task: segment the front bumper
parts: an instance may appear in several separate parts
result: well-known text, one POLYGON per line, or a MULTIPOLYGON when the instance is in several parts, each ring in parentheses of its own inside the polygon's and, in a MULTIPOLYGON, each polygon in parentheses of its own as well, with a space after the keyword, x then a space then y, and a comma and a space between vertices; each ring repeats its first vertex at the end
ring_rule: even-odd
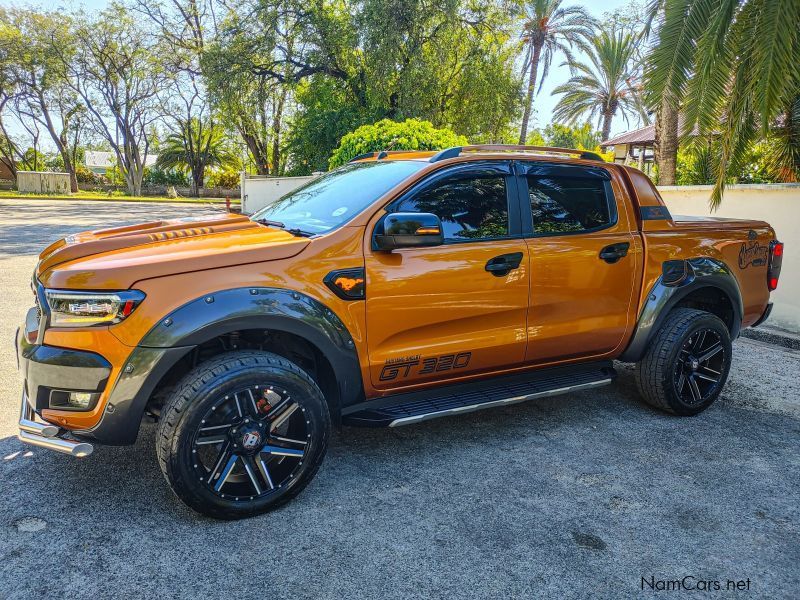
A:
POLYGON ((77 457, 84 457, 90 455, 93 451, 93 446, 85 442, 58 437, 63 432, 55 425, 36 422, 36 414, 28 402, 27 394, 23 391, 22 398, 21 411, 18 426, 18 439, 24 443, 71 455, 77 457))

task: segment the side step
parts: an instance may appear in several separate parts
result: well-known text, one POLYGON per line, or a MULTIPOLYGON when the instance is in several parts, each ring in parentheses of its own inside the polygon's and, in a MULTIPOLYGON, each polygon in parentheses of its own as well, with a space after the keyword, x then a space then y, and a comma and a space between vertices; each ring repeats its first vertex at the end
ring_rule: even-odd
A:
POLYGON ((343 423, 347 425, 379 427, 383 426, 396 427, 440 417, 468 412, 598 387, 612 382, 617 376, 610 360, 571 366, 542 369, 519 375, 496 377, 476 382, 456 384, 425 391, 400 394, 359 404, 343 410, 343 423))

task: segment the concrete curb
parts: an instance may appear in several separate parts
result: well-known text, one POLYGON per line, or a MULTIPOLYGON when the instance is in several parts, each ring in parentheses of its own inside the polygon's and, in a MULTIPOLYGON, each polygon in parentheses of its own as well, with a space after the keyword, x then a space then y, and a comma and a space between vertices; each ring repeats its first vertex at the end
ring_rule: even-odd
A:
POLYGON ((796 350, 800 350, 800 334, 784 330, 779 328, 762 325, 756 328, 746 328, 741 331, 741 336, 744 337, 796 350))

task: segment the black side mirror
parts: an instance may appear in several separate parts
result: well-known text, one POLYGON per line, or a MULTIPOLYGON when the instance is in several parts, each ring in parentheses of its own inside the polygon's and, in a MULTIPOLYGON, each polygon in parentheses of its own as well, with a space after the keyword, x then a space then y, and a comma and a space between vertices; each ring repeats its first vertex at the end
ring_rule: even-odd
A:
POLYGON ((378 250, 389 251, 401 248, 435 246, 442 245, 444 241, 441 221, 437 215, 428 213, 389 213, 378 226, 375 237, 375 245, 378 250))

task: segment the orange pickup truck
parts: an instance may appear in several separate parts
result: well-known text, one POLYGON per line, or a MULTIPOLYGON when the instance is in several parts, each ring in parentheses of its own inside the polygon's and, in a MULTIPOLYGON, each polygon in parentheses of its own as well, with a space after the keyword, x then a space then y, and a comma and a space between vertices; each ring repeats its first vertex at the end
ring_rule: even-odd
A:
POLYGON ((643 400, 676 416, 700 413, 718 397, 731 368, 731 342, 742 328, 761 324, 770 314, 769 292, 777 287, 784 248, 767 222, 672 217, 649 179, 635 168, 605 163, 592 153, 562 149, 505 146, 465 146, 435 152, 383 152, 364 155, 294 191, 254 215, 152 223, 76 234, 44 249, 31 281, 35 302, 17 336, 19 364, 24 379, 18 435, 23 442, 79 456, 90 454, 95 444, 132 444, 145 417, 159 420, 155 446, 163 473, 176 494, 193 509, 223 519, 259 514, 292 498, 311 480, 323 460, 332 426, 395 426, 609 384, 616 377, 612 360, 634 362, 643 400))

